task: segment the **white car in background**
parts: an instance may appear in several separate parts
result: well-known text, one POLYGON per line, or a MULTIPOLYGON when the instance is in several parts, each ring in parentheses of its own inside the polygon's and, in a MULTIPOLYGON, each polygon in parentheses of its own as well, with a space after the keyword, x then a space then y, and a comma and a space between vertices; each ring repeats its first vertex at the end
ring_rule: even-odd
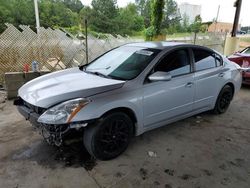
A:
POLYGON ((225 113, 234 95, 241 87, 242 78, 239 66, 231 62, 215 51, 204 47, 186 44, 165 42, 145 42, 128 44, 114 49, 97 58, 88 65, 56 72, 35 79, 22 86, 19 90, 19 97, 14 103, 24 117, 41 130, 43 136, 47 142, 58 146, 62 144, 65 136, 69 134, 74 130, 82 131, 84 144, 89 153, 100 160, 108 160, 116 157, 125 151, 132 137, 187 117, 206 111, 213 110, 216 114, 225 113))

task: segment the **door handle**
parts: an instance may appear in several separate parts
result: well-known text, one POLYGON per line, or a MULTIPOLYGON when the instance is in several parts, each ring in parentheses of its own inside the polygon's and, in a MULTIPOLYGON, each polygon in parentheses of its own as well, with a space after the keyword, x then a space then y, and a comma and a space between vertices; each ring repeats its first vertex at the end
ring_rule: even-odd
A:
POLYGON ((190 87, 188 88, 193 87, 191 86, 195 83, 192 82, 188 82, 186 85, 186 87, 190 87))
POLYGON ((225 73, 219 73, 218 77, 219 76, 220 77, 224 77, 225 73))

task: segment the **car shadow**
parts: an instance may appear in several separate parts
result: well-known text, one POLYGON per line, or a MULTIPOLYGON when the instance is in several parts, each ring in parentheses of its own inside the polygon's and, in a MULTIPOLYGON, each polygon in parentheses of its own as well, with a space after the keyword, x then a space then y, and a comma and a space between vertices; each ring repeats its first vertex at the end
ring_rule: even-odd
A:
POLYGON ((242 84, 241 90, 242 89, 250 90, 250 85, 242 84))
MULTIPOLYGON (((38 164, 42 166, 48 167, 53 169, 57 167, 76 167, 74 168, 83 167, 89 171, 93 169, 97 164, 97 160, 91 156, 83 145, 83 141, 82 136, 77 135, 72 139, 66 140, 62 146, 58 147, 49 145, 41 138, 33 143, 22 148, 17 151, 14 151, 11 155, 12 160, 29 160, 34 161, 38 164)), ((137 140, 147 140, 147 143, 156 133, 159 137, 158 133, 164 134, 168 132, 174 131, 183 128, 192 127, 201 128, 203 123, 201 122, 209 122, 210 117, 215 116, 209 112, 205 112, 194 116, 160 127, 147 132, 137 137, 134 137, 130 143, 132 145, 138 144, 137 140), (185 122, 184 126, 182 122, 185 122)))
POLYGON ((15 160, 27 160, 36 161, 39 165, 51 168, 62 167, 83 167, 87 170, 91 170, 97 164, 95 159, 89 154, 83 145, 83 142, 81 138, 78 138, 74 140, 69 140, 61 146, 60 147, 52 146, 49 145, 44 141, 42 139, 37 141, 33 143, 27 147, 21 149, 12 154, 12 159, 15 160))

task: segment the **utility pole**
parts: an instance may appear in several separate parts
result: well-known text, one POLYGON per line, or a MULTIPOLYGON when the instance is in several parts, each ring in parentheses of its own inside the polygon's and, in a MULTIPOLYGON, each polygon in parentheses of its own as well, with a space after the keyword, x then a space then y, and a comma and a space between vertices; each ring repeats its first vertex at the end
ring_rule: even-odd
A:
POLYGON ((85 52, 86 54, 85 53, 86 57, 86 64, 88 64, 88 23, 86 18, 85 21, 85 45, 86 47, 85 52))
POLYGON ((238 51, 239 45, 239 37, 236 37, 237 32, 239 23, 240 12, 241 8, 242 0, 236 0, 234 4, 234 7, 236 7, 235 15, 234 20, 233 29, 231 33, 231 37, 227 37, 225 43, 224 51, 224 55, 227 55, 225 56, 232 54, 237 51, 238 51))
POLYGON ((40 24, 39 15, 38 4, 37 0, 34 0, 35 15, 36 21, 36 25, 37 33, 39 33, 40 29, 40 24))
POLYGON ((216 29, 219 15, 220 9, 220 4, 218 7, 217 14, 215 22, 215 27, 214 32, 216 32, 216 29))
POLYGON ((236 0, 234 4, 234 7, 236 7, 235 15, 234 20, 233 29, 231 35, 233 37, 235 37, 238 29, 239 21, 240 14, 242 2, 242 0, 236 0))

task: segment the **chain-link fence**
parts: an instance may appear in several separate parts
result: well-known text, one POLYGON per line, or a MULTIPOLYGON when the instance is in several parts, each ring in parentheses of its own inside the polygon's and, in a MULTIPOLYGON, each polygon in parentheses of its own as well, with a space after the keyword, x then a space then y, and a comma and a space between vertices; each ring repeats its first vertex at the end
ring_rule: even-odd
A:
MULTIPOLYGON (((76 66, 86 63, 86 52, 85 37, 83 34, 81 40, 64 31, 57 29, 54 30, 50 28, 45 29, 41 27, 39 34, 36 33, 27 26, 22 25, 17 28, 10 24, 6 24, 7 28, 0 36, 0 85, 3 85, 4 80, 3 79, 5 72, 18 72, 23 71, 24 65, 27 64, 31 65, 31 61, 38 61, 40 70, 48 71, 54 71, 76 66)), ((90 61, 108 50, 126 43, 143 41, 143 39, 132 39, 128 37, 123 37, 119 35, 114 36, 107 34, 108 35, 93 36, 89 34, 87 38, 88 40, 88 60, 90 61)), ((223 52, 226 33, 207 33, 205 34, 196 34, 189 37, 185 37, 173 39, 167 39, 167 41, 176 41, 189 43, 193 43, 212 48, 220 52, 223 52)))
POLYGON ((208 47, 213 49, 223 54, 224 49, 225 41, 227 34, 228 33, 194 33, 189 36, 184 37, 172 38, 167 38, 167 41, 174 41, 179 42, 190 43, 199 45, 208 47))
MULTIPOLYGON (((10 24, 6 24, 7 28, 0 36, 0 85, 3 85, 4 80, 3 79, 5 72, 16 72, 22 71, 25 64, 30 64, 34 60, 38 62, 40 70, 53 71, 76 66, 86 63, 85 40, 80 40, 68 33, 64 31, 57 29, 54 30, 50 28, 45 29, 41 27, 39 34, 36 33, 27 26, 22 25, 17 28, 10 24)), ((104 52, 123 44, 135 41, 127 37, 107 35, 103 38, 96 36, 88 35, 88 56, 89 62, 104 52)))

